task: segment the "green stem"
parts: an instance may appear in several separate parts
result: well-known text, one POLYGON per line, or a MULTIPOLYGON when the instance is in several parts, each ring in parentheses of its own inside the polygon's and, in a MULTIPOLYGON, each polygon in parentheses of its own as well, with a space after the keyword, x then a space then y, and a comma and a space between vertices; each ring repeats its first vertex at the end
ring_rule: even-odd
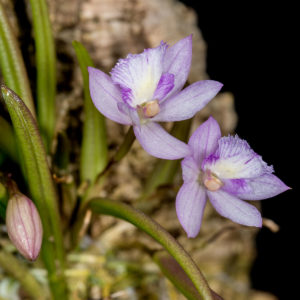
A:
POLYGON ((9 23, 3 7, 0 1, 0 68, 5 82, 7 86, 13 90, 21 97, 28 108, 31 112, 34 117, 35 115, 35 110, 32 95, 28 78, 24 63, 20 49, 17 41, 12 29, 9 23))
POLYGON ((125 204, 107 199, 98 198, 90 201, 89 206, 92 210, 92 211, 100 214, 111 215, 129 222, 145 232, 153 238, 165 248, 169 252, 182 268, 191 280, 192 281, 203 300, 213 300, 213 295, 203 275, 189 255, 177 241, 164 229, 157 223, 141 212, 125 204))
POLYGON ((5 86, 1 85, 1 91, 13 124, 24 164, 25 177, 27 181, 31 195, 39 211, 43 225, 44 233, 42 248, 42 256, 48 271, 48 276, 54 299, 62 300, 67 298, 67 292, 66 283, 64 275, 65 260, 63 240, 57 203, 58 199, 49 168, 45 151, 37 126, 36 122, 23 102, 16 94, 5 86))
POLYGON ((56 90, 56 58, 54 41, 51 29, 51 24, 49 19, 47 5, 45 0, 30 0, 32 12, 34 34, 35 38, 36 59, 37 71, 37 105, 39 125, 40 125, 42 135, 46 141, 47 149, 50 150, 52 139, 54 134, 55 128, 56 102, 55 104, 56 90))
POLYGON ((120 161, 124 158, 131 148, 131 147, 135 140, 135 135, 133 129, 133 127, 130 127, 126 134, 122 143, 119 147, 117 151, 114 155, 109 161, 106 166, 104 170, 97 176, 96 183, 97 184, 102 177, 111 167, 111 166, 120 161))
POLYGON ((45 292, 43 289, 33 276, 30 274, 29 269, 11 254, 4 250, 0 250, 0 265, 6 272, 19 281, 22 286, 26 291, 33 299, 40 300, 46 300, 45 292))
MULTIPOLYGON (((107 173, 112 165, 120 161, 130 150, 132 145, 135 140, 134 132, 132 127, 130 127, 122 143, 114 155, 107 164, 104 170, 100 173, 98 175, 93 186, 88 186, 81 200, 80 207, 76 216, 76 220, 72 227, 71 239, 72 241, 72 248, 76 247, 80 238, 79 234, 82 227, 83 222, 85 215, 87 206, 91 198, 95 197, 99 195, 99 191, 107 173)), ((72 219, 75 219, 74 215, 72 219)))
POLYGON ((80 175, 82 183, 86 181, 93 184, 98 174, 103 171, 103 170, 107 164, 108 155, 105 120, 104 116, 96 109, 90 96, 89 83, 88 66, 94 66, 94 65, 87 51, 81 43, 74 41, 73 44, 82 74, 84 86, 84 111, 85 117, 83 125, 83 132, 81 153, 80 166, 80 175))

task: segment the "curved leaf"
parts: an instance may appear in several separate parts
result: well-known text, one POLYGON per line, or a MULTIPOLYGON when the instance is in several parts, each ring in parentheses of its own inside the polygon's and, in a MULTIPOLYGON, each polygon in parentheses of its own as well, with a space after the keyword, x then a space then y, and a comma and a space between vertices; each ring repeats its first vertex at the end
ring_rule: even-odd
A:
POLYGON ((84 111, 85 117, 83 127, 83 132, 81 153, 80 172, 81 181, 88 181, 92 184, 100 172, 101 174, 107 163, 108 155, 105 120, 104 116, 96 109, 90 97, 89 86, 88 66, 94 66, 94 65, 86 49, 81 43, 74 41, 73 44, 79 64, 83 78, 84 88, 84 111))
POLYGON ((42 249, 42 256, 48 270, 50 282, 55 299, 66 299, 67 295, 63 272, 64 268, 64 252, 62 234, 57 204, 57 196, 50 172, 44 147, 40 136, 38 130, 36 122, 23 102, 16 94, 5 86, 1 85, 1 91, 9 113, 11 118, 24 164, 25 176, 28 184, 32 199, 35 203, 37 207, 43 223, 44 235, 42 249))
POLYGON ((7 86, 13 90, 22 98, 24 102, 31 112, 34 117, 35 115, 35 109, 29 82, 23 59, 22 55, 15 36, 11 27, 9 23, 3 7, 0 1, 0 68, 5 82, 7 86))
POLYGON ((174 258, 184 271, 193 283, 203 300, 214 300, 213 295, 206 281, 201 272, 188 254, 178 242, 164 229, 157 223, 143 213, 125 204, 107 199, 97 198, 90 201, 89 206, 93 212, 114 216, 129 222, 148 234, 164 247, 174 258))
MULTIPOLYGON (((192 300, 200 300, 202 299, 199 293, 190 279, 183 270, 177 262, 165 251, 159 251, 154 254, 154 260, 158 265, 163 273, 182 293, 187 299, 192 300)), ((213 296, 213 300, 222 300, 222 298, 213 291, 211 291, 213 296)))
POLYGON ((52 35, 51 26, 48 13, 47 4, 45 0, 30 0, 30 2, 32 13, 32 17, 35 40, 37 76, 37 114, 42 135, 45 139, 47 145, 47 149, 50 149, 55 129, 56 103, 56 58, 54 40, 52 35))
POLYGON ((24 264, 23 264, 11 254, 9 252, 0 249, 0 266, 9 274, 19 281, 23 287, 32 298, 38 300, 46 300, 45 292, 41 286, 37 281, 30 273, 24 264))

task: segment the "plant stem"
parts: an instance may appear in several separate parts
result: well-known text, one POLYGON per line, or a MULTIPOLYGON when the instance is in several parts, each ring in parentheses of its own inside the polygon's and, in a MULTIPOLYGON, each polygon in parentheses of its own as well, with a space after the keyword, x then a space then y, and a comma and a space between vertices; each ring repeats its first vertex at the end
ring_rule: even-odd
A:
POLYGON ((3 7, 0 1, 0 68, 5 82, 7 86, 13 90, 21 97, 33 116, 35 117, 35 109, 29 82, 22 55, 15 36, 11 27, 9 23, 3 7))
POLYGON ((60 224, 60 218, 57 203, 58 199, 48 164, 45 150, 37 126, 36 122, 23 102, 15 93, 3 85, 1 85, 1 91, 13 124, 24 164, 24 171, 32 199, 36 205, 42 220, 44 234, 41 254, 47 269, 50 285, 54 299, 59 300, 67 299, 67 288, 64 275, 65 263, 65 256, 62 232, 60 224))
POLYGON ((33 276, 30 274, 29 269, 11 254, 4 250, 0 250, 0 266, 9 274, 19 281, 23 287, 32 298, 38 300, 42 300, 46 299, 45 292, 43 289, 33 276))
POLYGON ((105 118, 95 107, 90 96, 89 83, 88 66, 94 66, 93 62, 87 51, 83 45, 77 41, 73 41, 73 44, 82 74, 84 86, 84 113, 85 117, 83 125, 83 129, 82 144, 80 162, 80 176, 81 182, 87 181, 92 184, 93 184, 98 174, 103 171, 103 170, 107 164, 108 154, 106 132, 105 118))
POLYGON ((110 199, 97 198, 89 201, 89 207, 96 213, 114 216, 129 222, 145 232, 153 238, 165 248, 169 252, 182 268, 191 280, 195 286, 203 300, 213 300, 212 292, 200 270, 189 255, 177 241, 164 229, 157 223, 143 213, 127 205, 120 202, 110 200, 110 199))
POLYGON ((50 151, 51 144, 55 129, 55 125, 56 105, 55 101, 56 93, 56 58, 54 40, 52 35, 51 26, 48 13, 47 5, 45 0, 30 0, 31 7, 32 11, 33 25, 35 40, 37 75, 37 105, 39 125, 40 126, 42 135, 46 144, 46 148, 50 151))

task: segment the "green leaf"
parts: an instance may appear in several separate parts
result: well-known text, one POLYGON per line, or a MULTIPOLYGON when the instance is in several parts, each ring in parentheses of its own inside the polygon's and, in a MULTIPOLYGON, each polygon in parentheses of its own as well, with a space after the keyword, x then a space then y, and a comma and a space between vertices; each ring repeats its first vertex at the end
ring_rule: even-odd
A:
POLYGON ((154 254, 154 260, 158 265, 162 272, 182 293, 187 299, 192 300, 201 300, 202 298, 190 279, 185 273, 180 266, 169 254, 164 251, 161 251, 154 254))
MULTIPOLYGON (((148 197, 161 185, 171 184, 172 183, 180 165, 180 160, 158 160, 154 167, 145 184, 144 190, 139 200, 142 201, 148 197)), ((191 125, 191 120, 184 120, 186 121, 176 122, 173 126, 171 133, 173 136, 185 142, 187 141, 191 125)))
POLYGON ((101 214, 114 216, 129 222, 145 232, 163 246, 182 268, 194 285, 202 300, 213 300, 213 294, 201 272, 190 256, 176 240, 164 229, 157 223, 143 213, 127 205, 120 202, 110 200, 110 199, 97 198, 90 201, 89 206, 93 212, 101 214))
POLYGON ((38 300, 46 300, 47 298, 44 291, 42 287, 30 272, 26 265, 16 258, 10 253, 4 250, 0 250, 0 267, 2 268, 9 274, 20 282, 20 283, 27 292, 31 299, 38 300))
POLYGON ((46 143, 46 147, 49 151, 50 149, 55 129, 56 103, 56 57, 54 40, 52 35, 51 26, 48 13, 47 5, 45 0, 30 0, 32 15, 35 43, 36 56, 37 76, 37 114, 42 135, 46 143))
MULTIPOLYGON (((153 257, 155 262, 157 263, 161 270, 164 275, 170 280, 187 299, 192 300, 200 300, 202 299, 199 293, 191 280, 186 274, 176 260, 165 251, 160 251, 155 253, 153 257)), ((213 300, 222 300, 222 298, 214 292, 212 290, 213 300)))
POLYGON ((32 199, 35 203, 37 207, 43 223, 44 235, 42 249, 42 256, 48 271, 49 279, 53 294, 54 299, 67 299, 66 286, 63 272, 64 270, 64 253, 63 242, 57 203, 57 196, 49 168, 45 151, 37 126, 36 122, 23 102, 13 91, 2 85, 1 86, 1 91, 6 105, 12 121, 13 125, 24 164, 24 170, 26 179, 28 184, 32 199))
POLYGON ((10 25, 1 2, 0 3, 0 69, 6 85, 13 90, 22 98, 24 102, 31 112, 34 117, 35 115, 35 109, 29 82, 22 55, 17 41, 13 31, 10 25))
POLYGON ((0 149, 1 149, 8 155, 9 155, 12 160, 16 162, 18 161, 18 156, 16 143, 15 136, 13 130, 11 126, 5 119, 0 116, 0 149))
POLYGON ((98 174, 101 173, 107 164, 108 158, 108 153, 106 131, 105 118, 95 107, 90 96, 89 83, 88 66, 94 66, 89 54, 85 48, 81 43, 74 41, 73 46, 75 50, 83 78, 84 88, 84 111, 85 117, 83 127, 82 147, 81 152, 80 173, 81 181, 88 181, 93 184, 98 174))

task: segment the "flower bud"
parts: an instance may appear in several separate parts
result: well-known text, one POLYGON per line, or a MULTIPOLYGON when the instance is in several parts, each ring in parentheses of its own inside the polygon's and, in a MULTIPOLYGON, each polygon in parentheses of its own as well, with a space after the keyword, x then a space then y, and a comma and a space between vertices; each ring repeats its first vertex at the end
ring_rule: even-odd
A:
POLYGON ((41 220, 37 210, 33 202, 23 194, 16 192, 11 197, 8 202, 6 213, 6 224, 9 237, 12 242, 16 247, 21 254, 27 259, 33 261, 38 257, 40 251, 42 240, 43 230, 41 220))

